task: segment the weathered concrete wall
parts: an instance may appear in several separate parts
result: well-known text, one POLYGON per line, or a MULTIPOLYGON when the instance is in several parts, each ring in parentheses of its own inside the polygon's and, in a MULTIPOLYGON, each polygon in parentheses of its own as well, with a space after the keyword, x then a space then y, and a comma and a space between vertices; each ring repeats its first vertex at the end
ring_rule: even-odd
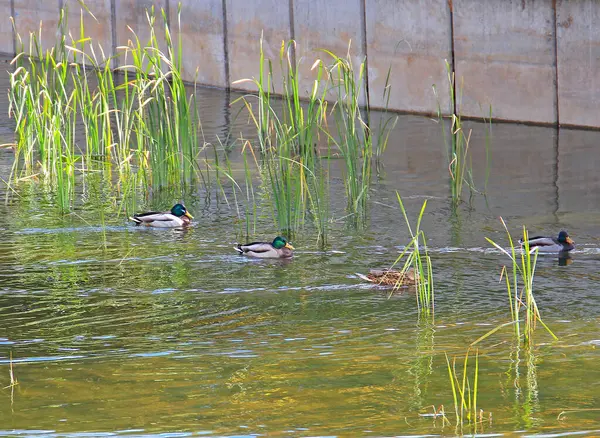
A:
POLYGON ((228 79, 226 75, 226 63, 224 43, 224 13, 222 0, 203 0, 192 5, 188 2, 181 5, 181 12, 175 4, 170 6, 170 23, 174 41, 177 43, 180 31, 184 55, 182 61, 182 74, 187 80, 195 81, 200 84, 215 86, 224 88, 228 86, 228 79), (190 48, 193 48, 193 56, 190 55, 190 48))
MULTIPOLYGON (((291 37, 290 14, 290 5, 288 0, 226 0, 227 16, 227 49, 229 65, 229 81, 234 84, 234 88, 246 90, 256 90, 256 86, 250 82, 235 83, 236 81, 253 78, 258 80, 260 68, 259 62, 261 34, 263 39, 263 50, 266 59, 271 60, 275 76, 280 78, 280 71, 279 54, 282 41, 288 41, 291 37)), ((275 88, 277 92, 281 91, 280 81, 276 81, 275 88)), ((267 64, 264 71, 268 71, 267 64)))
MULTIPOLYGON (((22 42, 25 51, 29 51, 31 39, 29 34, 34 33, 39 40, 40 34, 40 25, 43 23, 41 27, 41 47, 44 51, 54 46, 55 42, 59 17, 58 4, 54 2, 46 2, 35 0, 13 0, 14 17, 16 29, 21 38, 17 38, 17 47, 14 49, 18 50, 22 42)), ((6 21, 10 24, 9 17, 5 15, 3 27, 6 26, 6 21)), ((35 49, 31 51, 35 53, 35 49)))
MULTIPOLYGON (((14 43, 13 38, 12 25, 9 19, 6 19, 6 13, 4 18, 0 20, 0 52, 7 53, 14 53, 14 43)), ((14 14, 11 10, 12 0, 0 0, 0 10, 4 11, 9 12, 9 16, 14 14)))
MULTIPOLYGON (((297 59, 301 61, 298 72, 302 87, 307 95, 311 92, 318 71, 311 69, 316 59, 321 59, 327 65, 331 65, 334 61, 331 56, 322 51, 323 48, 341 57, 345 57, 349 51, 354 69, 358 77, 360 64, 365 57, 362 30, 362 23, 361 0, 332 1, 294 0, 293 4, 294 8, 293 14, 295 39, 298 43, 297 52, 297 59)), ((366 103, 366 95, 360 95, 361 102, 366 103)))
POLYGON ((566 223, 573 223, 572 219, 579 220, 584 217, 587 223, 591 218, 590 214, 597 215, 600 202, 600 178, 598 178, 598 168, 600 164, 598 157, 598 132, 587 130, 560 129, 558 133, 557 172, 557 189, 560 208, 557 212, 566 223), (564 217, 566 212, 571 213, 571 217, 564 217))
MULTIPOLYGON (((309 93, 316 73, 309 69, 318 57, 328 62, 328 56, 317 49, 325 48, 345 57, 350 40, 355 67, 366 57, 368 64, 367 83, 371 107, 384 107, 383 91, 390 66, 390 109, 435 114, 439 104, 446 113, 452 111, 445 59, 456 69, 456 93, 462 96, 459 107, 463 115, 475 117, 487 116, 491 105, 494 119, 600 127, 600 2, 591 0, 415 0, 182 0, 181 35, 183 46, 183 75, 186 80, 214 86, 251 90, 257 89, 251 82, 237 82, 245 78, 257 78, 259 71, 259 38, 263 35, 263 50, 279 78, 279 54, 282 42, 293 38, 298 42, 292 58, 300 61, 299 74, 304 92, 309 93)), ((165 10, 174 41, 179 37, 178 0, 86 0, 98 21, 83 13, 86 32, 110 56, 134 38, 130 26, 144 44, 149 37, 146 10, 154 5, 157 23, 162 24, 161 8, 165 10)), ((73 36, 79 35, 80 4, 75 0, 0 0, 0 5, 7 13, 0 21, 0 52, 15 53, 9 15, 14 15, 17 29, 29 49, 29 32, 38 32, 42 20, 42 46, 45 50, 55 44, 60 5, 68 6, 70 30, 73 36)), ((164 34, 157 31, 160 44, 164 48, 164 34)), ((275 80, 275 91, 281 91, 281 82, 275 80)))
POLYGON ((600 3, 595 0, 557 0, 558 88, 559 114, 560 122, 569 125, 581 125, 595 127, 600 127, 600 3))
MULTIPOLYGON (((112 30, 111 0, 86 0, 86 5, 93 11, 94 17, 85 11, 82 12, 81 8, 77 0, 65 0, 64 5, 67 15, 67 22, 72 34, 72 39, 67 35, 67 43, 71 45, 76 45, 72 42, 80 39, 80 23, 82 19, 86 37, 92 38, 93 52, 89 44, 85 44, 86 52, 96 63, 100 64, 111 56, 113 51, 112 30)), ((77 62, 81 62, 80 58, 77 62)))
POLYGON ((468 116, 480 117, 487 116, 491 104, 494 117, 509 120, 525 120, 533 122, 552 123, 557 122, 556 101, 554 38, 554 13, 550 1, 528 0, 454 0, 454 46, 456 77, 456 89, 461 88, 463 81, 461 112, 468 116))
MULTIPOLYGON (((169 5, 169 0, 110 0, 115 2, 115 9, 117 12, 113 19, 115 30, 114 34, 117 53, 123 51, 118 47, 123 47, 132 44, 137 46, 137 40, 143 45, 147 44, 151 37, 151 33, 148 16, 151 15, 153 5, 154 7, 154 16, 157 24, 161 24, 164 20, 160 10, 165 10, 169 5)), ((155 34, 161 50, 166 51, 165 39, 162 25, 157 25, 155 34)), ((132 63, 131 57, 129 59, 117 58, 117 64, 128 64, 132 63)))
POLYGON ((383 92, 385 88, 388 72, 391 67, 391 77, 392 93, 389 100, 390 107, 399 110, 421 112, 434 112, 439 104, 444 111, 450 111, 449 84, 444 61, 452 62, 450 8, 447 0, 405 0, 400 8, 396 0, 371 0, 366 3, 366 26, 369 74, 370 102, 373 107, 385 107, 383 92), (433 91, 434 84, 437 92, 437 98, 433 91))

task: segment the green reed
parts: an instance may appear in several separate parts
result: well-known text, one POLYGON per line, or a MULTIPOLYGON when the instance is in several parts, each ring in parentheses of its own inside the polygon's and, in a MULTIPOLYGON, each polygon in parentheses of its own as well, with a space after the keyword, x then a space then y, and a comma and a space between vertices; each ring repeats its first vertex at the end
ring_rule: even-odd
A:
POLYGON ((328 188, 328 168, 322 164, 318 146, 318 136, 320 132, 326 104, 324 99, 325 89, 321 84, 324 73, 324 69, 320 62, 313 66, 317 77, 307 99, 303 99, 298 73, 298 64, 293 62, 294 41, 282 42, 279 54, 279 62, 282 78, 281 86, 282 94, 279 99, 274 96, 274 77, 272 61, 265 58, 261 37, 260 45, 259 70, 259 78, 239 80, 234 83, 251 82, 258 88, 255 96, 241 97, 257 130, 260 155, 259 163, 259 173, 272 201, 274 216, 279 229, 291 235, 303 226, 308 213, 317 230, 319 240, 324 243, 327 237, 328 219, 329 214, 327 198, 328 188), (257 109, 252 105, 256 101, 257 109))
POLYGON ((249 142, 246 142, 242 150, 242 154, 244 163, 244 172, 245 192, 247 204, 251 206, 251 214, 247 212, 245 216, 246 232, 246 237, 247 237, 255 233, 256 229, 257 212, 254 188, 251 170, 249 164, 246 150, 248 149, 252 155, 253 161, 258 169, 258 164, 256 156, 249 142), (252 218, 252 223, 250 219, 250 218, 252 218))
POLYGON ((414 268, 417 306, 421 314, 433 317, 435 308, 433 274, 431 259, 428 252, 427 244, 425 235, 421 228, 421 224, 427 204, 427 200, 424 201, 418 216, 416 225, 413 229, 408 218, 403 202, 398 192, 396 192, 399 205, 403 215, 411 239, 402 252, 397 258, 393 265, 394 266, 400 263, 406 255, 401 272, 406 273, 410 268, 414 268))
POLYGON ((9 385, 2 388, 3 389, 10 389, 10 397, 11 409, 12 409, 14 402, 14 392, 15 388, 19 383, 15 375, 13 367, 13 353, 14 352, 10 351, 9 356, 9 377, 10 381, 9 385))
POLYGON ((150 30, 150 38, 146 44, 142 44, 134 32, 134 39, 125 49, 127 57, 131 56, 131 64, 123 66, 120 70, 131 70, 132 80, 124 85, 132 87, 132 94, 137 101, 134 123, 134 132, 138 140, 137 159, 143 163, 147 158, 151 174, 150 184, 158 187, 178 184, 191 185, 201 171, 197 164, 200 151, 198 143, 198 134, 199 118, 194 94, 188 95, 181 75, 182 55, 181 28, 181 3, 178 10, 179 40, 175 48, 167 22, 166 12, 162 10, 164 37, 167 50, 164 54, 160 49, 156 28, 154 10, 147 11, 147 19, 150 30), (143 142, 140 146, 140 137, 143 142))
MULTIPOLYGON (((361 62, 357 73, 354 68, 349 46, 346 57, 341 57, 329 51, 323 50, 334 60, 328 68, 331 85, 331 89, 335 96, 335 103, 331 111, 334 116, 337 137, 329 136, 330 140, 336 145, 344 162, 345 175, 344 180, 349 211, 356 219, 360 220, 366 218, 366 208, 372 176, 373 138, 369 125, 362 112, 363 99, 366 103, 365 85, 366 61, 361 62)), ((379 152, 385 150, 385 143, 378 148, 379 152)), ((367 105, 364 112, 368 116, 369 110, 367 105)), ((384 140, 387 144, 387 137, 379 137, 384 140)))
POLYGON ((250 238, 251 235, 255 234, 257 221, 257 201, 254 188, 252 169, 248 159, 248 153, 251 154, 256 168, 259 167, 255 154, 249 141, 244 141, 241 153, 242 155, 244 167, 244 178, 243 187, 236 181, 235 174, 228 154, 224 155, 225 164, 221 166, 219 156, 215 147, 214 153, 215 161, 214 165, 216 174, 215 180, 226 203, 231 207, 227 198, 224 187, 219 176, 221 174, 230 181, 232 190, 232 200, 237 214, 238 232, 240 237, 250 238), (238 196, 238 192, 244 196, 246 207, 244 211, 241 211, 238 196))
POLYGON ((13 367, 13 355, 12 351, 10 351, 9 356, 9 373, 10 383, 8 387, 5 387, 5 389, 9 387, 13 387, 17 385, 19 383, 15 375, 13 367))
POLYGON ((388 117, 389 102, 391 95, 391 85, 390 80, 392 68, 390 67, 387 74, 383 94, 384 107, 382 116, 379 120, 377 132, 377 138, 375 151, 377 171, 379 172, 383 166, 381 160, 383 154, 387 148, 390 133, 394 128, 398 120, 398 116, 392 117, 388 117))
POLYGON ((446 359, 448 374, 453 397, 456 422, 456 433, 462 435, 462 430, 465 425, 471 425, 473 434, 477 432, 477 424, 482 422, 481 413, 479 420, 477 409, 478 381, 479 366, 478 361, 478 350, 475 355, 475 362, 472 379, 469 379, 468 372, 469 352, 467 351, 463 363, 462 376, 458 373, 456 365, 456 358, 453 359, 451 363, 446 353, 446 359))
MULTIPOLYGON (((473 181, 472 162, 469 152, 471 135, 472 131, 470 129, 466 134, 463 128, 462 117, 460 111, 460 107, 462 100, 462 96, 463 84, 459 88, 457 97, 455 73, 446 59, 446 66, 450 104, 453 109, 450 119, 450 132, 447 134, 441 107, 441 104, 438 98, 438 118, 442 127, 442 134, 448 155, 448 169, 450 176, 450 180, 451 194, 454 205, 459 204, 463 199, 463 185, 466 184, 469 188, 471 196, 475 190, 475 186, 473 181), (450 144, 446 144, 449 136, 450 144)), ((434 93, 437 97, 437 92, 434 86, 434 93)), ((488 150, 486 141, 486 152, 488 150)))
MULTIPOLYGON (((64 39, 60 39, 53 48, 43 53, 41 46, 41 27, 38 35, 31 33, 29 50, 39 61, 30 61, 30 70, 26 69, 24 65, 26 59, 23 55, 23 41, 18 37, 21 53, 14 58, 15 71, 10 74, 9 107, 9 115, 17 120, 15 130, 18 138, 12 172, 16 176, 32 178, 39 175, 45 184, 55 187, 56 201, 62 211, 69 211, 74 190, 76 162, 79 158, 74 147, 70 147, 75 141, 76 114, 74 110, 81 99, 80 91, 70 88, 70 72, 64 39)), ((64 12, 60 15, 59 26, 63 26, 64 12)))
MULTIPOLYGON (((523 226, 523 247, 520 251, 516 246, 504 220, 500 218, 508 237, 510 252, 487 237, 486 240, 508 257, 511 261, 510 269, 504 265, 501 276, 505 278, 511 315, 511 322, 514 326, 517 338, 521 338, 520 312, 523 307, 525 314, 525 325, 523 329, 523 339, 528 345, 532 344, 534 331, 538 321, 554 339, 558 339, 542 319, 534 295, 534 279, 538 253, 538 248, 530 249, 528 241, 528 232, 523 226)), ((497 330, 495 329, 478 339, 475 343, 485 338, 497 330)))
POLYGON ((16 69, 10 74, 9 115, 16 120, 16 153, 11 180, 15 182, 40 175, 54 188, 59 204, 64 211, 70 210, 78 174, 98 171, 117 174, 119 185, 129 186, 134 174, 136 183, 141 186, 168 187, 184 187, 193 184, 200 173, 198 166, 198 131, 199 121, 194 94, 188 95, 181 76, 182 50, 181 35, 176 45, 172 39, 166 13, 162 11, 165 52, 160 51, 154 8, 146 12, 151 37, 143 44, 135 34, 127 46, 118 48, 125 64, 118 69, 124 75, 116 79, 110 65, 112 59, 106 57, 102 48, 86 36, 82 16, 79 35, 67 42, 65 10, 61 11, 59 26, 60 34, 54 47, 43 52, 41 45, 41 26, 38 34, 32 33, 26 57, 21 37, 19 53, 12 62, 16 69))

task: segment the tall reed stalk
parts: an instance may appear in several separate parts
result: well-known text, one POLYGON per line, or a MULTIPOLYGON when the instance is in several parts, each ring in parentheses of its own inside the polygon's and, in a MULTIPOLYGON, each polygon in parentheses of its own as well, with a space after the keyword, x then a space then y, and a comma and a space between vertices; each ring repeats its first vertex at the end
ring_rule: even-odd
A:
MULTIPOLYGON (((486 240, 510 259, 511 263, 508 269, 505 265, 502 270, 502 276, 505 278, 511 315, 511 321, 514 325, 517 338, 521 338, 520 312, 523 307, 525 314, 525 325, 522 331, 524 343, 532 344, 534 332, 538 321, 554 339, 558 339, 542 319, 534 295, 534 279, 538 253, 538 249, 529 247, 527 230, 523 226, 523 246, 522 250, 517 249, 504 220, 500 218, 507 235, 510 248, 510 252, 487 237, 486 240)), ((476 341, 480 341, 496 330, 496 328, 476 341)))
POLYGON ((277 99, 274 95, 274 78, 272 61, 265 59, 262 37, 260 43, 260 68, 258 78, 241 80, 233 83, 252 82, 257 88, 257 95, 241 97, 256 128, 260 153, 260 175, 268 188, 274 210, 273 214, 280 230, 291 235, 303 227, 308 213, 317 230, 319 241, 326 242, 329 212, 327 195, 328 191, 328 166, 323 166, 318 147, 318 139, 326 106, 324 97, 326 90, 321 84, 325 70, 320 63, 315 63, 312 70, 316 72, 316 78, 307 100, 303 102, 298 73, 298 65, 293 62, 292 51, 295 45, 295 41, 282 42, 279 54, 279 63, 282 74, 282 97, 277 99), (252 107, 256 100, 256 108, 252 107))
MULTIPOLYGON (((333 59, 332 63, 328 68, 332 91, 335 96, 335 103, 331 111, 334 116, 336 136, 329 136, 330 140, 336 145, 344 162, 344 179, 347 199, 348 211, 357 219, 363 222, 366 217, 366 210, 372 176, 373 136, 367 120, 363 117, 362 106, 366 104, 364 113, 368 118, 369 110, 365 90, 366 61, 361 62, 357 73, 354 67, 349 45, 346 57, 341 57, 329 51, 323 50, 333 59)), ((383 143, 377 150, 381 151, 386 148, 383 143)), ((384 139, 387 144, 387 137, 378 137, 384 139)))
POLYGON ((391 85, 390 80, 392 68, 390 67, 387 74, 383 94, 384 109, 383 112, 382 117, 380 117, 377 131, 377 138, 375 152, 378 175, 383 167, 382 158, 383 154, 387 148, 390 133, 394 128, 398 120, 398 116, 392 117, 388 116, 389 101, 391 96, 391 85))
POLYGON ((433 273, 431 259, 428 252, 427 244, 425 235, 423 231, 420 227, 427 203, 426 199, 423 203, 414 230, 411 225, 401 198, 398 192, 396 192, 398 201, 411 239, 402 252, 397 258, 393 265, 394 266, 400 263, 406 255, 406 258, 403 263, 402 272, 406 272, 410 268, 414 269, 416 284, 416 296, 417 306, 421 314, 433 317, 435 308, 433 273))
POLYGON ((160 48, 156 30, 154 10, 147 11, 147 19, 150 30, 149 42, 142 44, 136 34, 132 32, 135 39, 124 49, 127 58, 131 56, 131 63, 120 67, 120 71, 127 70, 132 72, 133 78, 124 86, 131 87, 132 95, 136 100, 135 107, 134 132, 138 140, 137 161, 147 163, 151 171, 151 184, 156 187, 192 184, 200 172, 198 161, 200 150, 198 143, 199 123, 195 94, 188 95, 181 75, 182 57, 181 26, 181 3, 178 10, 179 40, 176 48, 172 39, 165 10, 161 10, 167 52, 163 53, 160 48))
MULTIPOLYGON (((55 191, 58 203, 65 212, 70 209, 75 190, 76 174, 97 171, 111 173, 116 170, 120 186, 129 186, 135 171, 143 177, 134 179, 137 183, 157 187, 183 187, 193 184, 200 171, 197 164, 199 155, 198 134, 199 121, 194 94, 188 94, 181 76, 182 54, 181 31, 177 47, 173 42, 164 9, 162 13, 166 54, 160 50, 154 8, 146 12, 150 35, 149 41, 142 43, 134 32, 128 46, 118 48, 125 62, 119 69, 123 74, 122 80, 116 81, 110 66, 111 59, 106 57, 102 48, 86 36, 82 14, 79 35, 67 43, 66 10, 61 10, 58 38, 54 47, 44 52, 41 46, 41 26, 37 34, 31 33, 26 57, 21 37, 17 37, 20 47, 12 63, 16 69, 10 74, 9 115, 16 120, 16 157, 11 178, 13 182, 40 174, 55 191)), ((182 10, 178 9, 178 26, 182 10)))
MULTIPOLYGON (((447 75, 450 103, 452 110, 450 117, 450 132, 446 134, 446 129, 440 101, 438 97, 438 118, 442 127, 442 134, 448 155, 448 169, 450 177, 450 184, 452 200, 454 205, 459 204, 463 199, 463 185, 466 184, 469 189, 471 196, 475 190, 472 169, 472 160, 469 151, 472 130, 469 129, 468 134, 464 132, 460 109, 462 98, 463 84, 459 87, 457 96, 455 73, 446 59, 445 63, 447 75), (449 136, 450 144, 446 143, 449 136)), ((437 97, 437 92, 434 86, 434 93, 437 97)))
POLYGON ((472 380, 468 376, 468 370, 469 352, 467 351, 463 363, 462 376, 459 375, 456 365, 456 358, 452 359, 452 364, 446 354, 446 360, 449 380, 452 391, 456 422, 456 430, 457 434, 462 435, 464 426, 468 425, 472 427, 472 433, 477 433, 477 424, 481 423, 482 417, 478 419, 477 404, 479 374, 478 350, 475 356, 475 362, 472 380))

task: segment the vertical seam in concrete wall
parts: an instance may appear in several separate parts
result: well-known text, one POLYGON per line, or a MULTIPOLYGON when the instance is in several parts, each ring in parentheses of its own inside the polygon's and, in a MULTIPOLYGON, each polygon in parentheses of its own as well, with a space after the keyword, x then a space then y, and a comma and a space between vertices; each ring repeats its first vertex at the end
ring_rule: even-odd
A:
POLYGON ((559 94, 558 83, 559 79, 558 70, 558 37, 557 4, 557 0, 552 0, 553 14, 554 48, 555 74, 555 110, 556 126, 554 147, 555 157, 553 181, 555 192, 555 207, 554 216, 557 217, 560 206, 560 198, 559 200, 560 192, 558 183, 559 175, 559 165, 560 143, 560 129, 559 106, 559 94))
POLYGON ((453 0, 448 0, 447 4, 449 9, 450 27, 450 35, 451 57, 451 64, 453 76, 451 85, 453 89, 452 93, 454 97, 453 102, 450 102, 454 105, 451 109, 454 115, 456 113, 457 108, 456 103, 456 75, 455 56, 454 33, 454 19, 453 0))
POLYGON ((553 0, 552 5, 554 14, 553 16, 554 24, 553 28, 554 32, 554 48, 555 74, 555 112, 556 124, 560 125, 559 98, 559 81, 558 58, 558 32, 557 1, 553 0))
POLYGON ((117 52, 117 46, 116 23, 116 0, 110 0, 110 15, 111 37, 111 47, 112 55, 111 53, 112 59, 112 67, 115 68, 119 67, 117 52))
POLYGON ((555 194, 555 206, 554 215, 556 219, 560 206, 560 202, 559 198, 560 194, 558 182, 559 176, 559 163, 560 141, 560 127, 556 126, 555 130, 554 149, 554 155, 553 178, 553 183, 555 194))
POLYGON ((369 82, 369 69, 367 47, 367 32, 366 9, 366 0, 360 0, 361 27, 362 48, 364 56, 365 67, 364 78, 363 77, 365 92, 365 102, 368 108, 370 105, 369 82))
POLYGON ((16 29, 16 25, 15 8, 14 1, 16 0, 11 0, 10 2, 11 14, 12 19, 13 17, 14 24, 12 27, 12 32, 13 52, 13 56, 16 56, 17 48, 16 43, 17 45, 16 29))
POLYGON ((223 45, 225 77, 226 89, 229 90, 230 88, 230 72, 229 63, 228 40, 228 36, 227 13, 227 0, 222 0, 223 27, 223 45))
POLYGON ((296 71, 296 52, 295 29, 294 5, 294 0, 289 0, 289 21, 290 27, 289 38, 295 42, 291 46, 294 75, 296 71))

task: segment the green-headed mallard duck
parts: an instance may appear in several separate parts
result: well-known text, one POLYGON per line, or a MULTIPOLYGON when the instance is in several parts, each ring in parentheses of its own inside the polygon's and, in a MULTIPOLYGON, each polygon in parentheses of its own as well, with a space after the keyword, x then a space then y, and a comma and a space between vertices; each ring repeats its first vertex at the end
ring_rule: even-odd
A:
MULTIPOLYGON (((559 233, 557 238, 539 236, 531 237, 528 240, 530 250, 536 248, 537 248, 542 252, 562 252, 571 251, 575 247, 567 232, 563 230, 559 233)), ((523 248, 525 243, 521 238, 519 242, 523 248)))
POLYGON ((255 242, 244 244, 238 244, 233 248, 241 254, 253 257, 262 258, 292 258, 294 247, 287 242, 285 238, 279 236, 274 239, 272 243, 260 242, 255 242))
POLYGON ((404 272, 388 269, 371 269, 367 275, 357 273, 356 275, 362 279, 379 285, 390 286, 397 288, 416 285, 418 276, 416 275, 413 268, 410 268, 404 272))
POLYGON ((174 205, 170 211, 164 212, 151 212, 136 214, 132 217, 129 218, 137 224, 135 225, 142 225, 159 228, 166 228, 185 227, 189 225, 193 217, 186 209, 184 205, 180 204, 174 205))

